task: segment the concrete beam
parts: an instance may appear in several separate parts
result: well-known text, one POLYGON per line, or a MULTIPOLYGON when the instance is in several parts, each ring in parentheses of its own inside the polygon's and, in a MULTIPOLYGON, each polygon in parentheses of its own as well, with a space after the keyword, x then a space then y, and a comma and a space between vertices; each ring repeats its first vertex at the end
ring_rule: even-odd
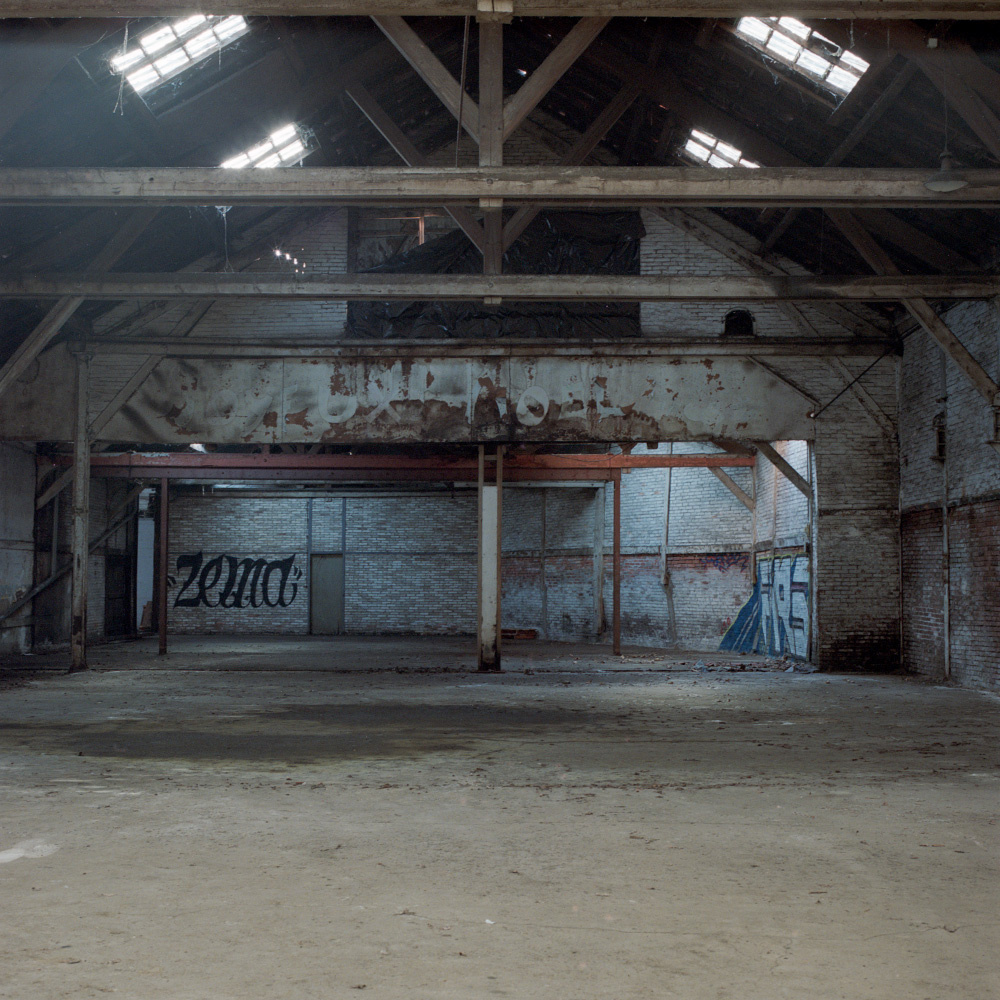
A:
POLYGON ((905 168, 787 167, 720 170, 708 167, 511 166, 440 168, 333 167, 254 171, 177 167, 168 168, 0 169, 0 206, 242 205, 335 205, 399 206, 436 204, 478 206, 481 199, 502 199, 514 203, 585 207, 629 206, 776 207, 994 209, 1000 202, 1000 169, 971 169, 963 172, 969 185, 951 194, 929 191, 923 184, 934 170, 905 168))

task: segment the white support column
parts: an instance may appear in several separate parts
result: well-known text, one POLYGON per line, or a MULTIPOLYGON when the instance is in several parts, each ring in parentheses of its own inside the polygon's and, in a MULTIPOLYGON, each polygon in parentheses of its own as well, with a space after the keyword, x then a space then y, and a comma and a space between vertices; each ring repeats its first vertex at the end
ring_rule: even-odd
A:
POLYGON ((479 454, 478 553, 478 588, 479 594, 477 632, 478 654, 478 669, 485 671, 499 671, 501 667, 500 619, 500 541, 501 529, 502 451, 498 449, 496 459, 496 474, 493 482, 486 482, 484 449, 480 445, 479 454))
POLYGON ((89 386, 89 355, 80 355, 77 360, 76 415, 73 474, 72 545, 71 671, 86 670, 86 637, 87 587, 89 552, 90 466, 90 444, 88 424, 89 386))

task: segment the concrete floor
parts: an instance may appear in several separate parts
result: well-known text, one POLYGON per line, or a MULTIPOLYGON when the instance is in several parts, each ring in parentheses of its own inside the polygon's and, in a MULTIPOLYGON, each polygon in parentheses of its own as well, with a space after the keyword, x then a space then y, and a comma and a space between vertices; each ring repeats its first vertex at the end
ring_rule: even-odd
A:
POLYGON ((326 646, 325 662, 360 669, 288 670, 318 655, 319 643, 219 640, 175 646, 165 670, 143 643, 103 647, 93 658, 105 668, 80 675, 42 674, 0 693, 0 998, 125 997, 189 1000, 340 998, 588 998, 986 1000, 1000 995, 998 698, 896 678, 784 673, 753 661, 701 671, 643 650, 640 669, 613 669, 606 649, 519 652, 526 667, 503 676, 368 669, 399 656, 422 667, 455 667, 446 644, 348 640, 326 646), (253 671, 210 670, 244 660, 253 671))

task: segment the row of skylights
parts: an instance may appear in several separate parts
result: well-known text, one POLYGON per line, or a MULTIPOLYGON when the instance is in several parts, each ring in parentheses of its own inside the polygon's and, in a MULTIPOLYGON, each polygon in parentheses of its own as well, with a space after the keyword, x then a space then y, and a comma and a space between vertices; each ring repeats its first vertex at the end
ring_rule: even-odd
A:
POLYGON ((261 143, 223 162, 220 166, 227 169, 236 169, 249 167, 262 168, 269 168, 294 165, 302 161, 311 151, 305 142, 302 134, 296 124, 289 124, 273 132, 261 143))
POLYGON ((217 16, 193 15, 162 24, 139 36, 138 45, 112 58, 111 65, 115 72, 123 74, 135 91, 140 94, 150 90, 218 51, 250 30, 248 23, 242 16, 217 16))
POLYGON ((702 130, 693 129, 683 149, 686 154, 696 161, 714 167, 723 168, 740 167, 758 169, 760 164, 743 157, 740 150, 702 130))
POLYGON ((759 50, 835 92, 845 95, 853 89, 869 66, 866 61, 792 17, 759 17, 745 16, 738 23, 736 29, 738 35, 759 50))

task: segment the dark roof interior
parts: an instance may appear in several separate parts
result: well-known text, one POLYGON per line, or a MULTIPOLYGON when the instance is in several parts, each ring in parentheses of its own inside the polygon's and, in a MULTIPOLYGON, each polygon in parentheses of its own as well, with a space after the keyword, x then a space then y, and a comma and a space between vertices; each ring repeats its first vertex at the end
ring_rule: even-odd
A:
MULTIPOLYGON (((396 123, 427 152, 455 142, 455 120, 368 18, 249 18, 253 30, 226 49, 141 99, 112 72, 107 59, 122 48, 126 30, 134 39, 155 21, 0 21, 0 60, 7 82, 30 78, 42 55, 62 68, 42 81, 27 109, 0 140, 0 165, 7 167, 214 166, 291 119, 311 131, 319 148, 307 160, 309 166, 392 164, 400 161, 343 91, 345 65, 356 71, 396 123)), ((614 19, 539 105, 542 111, 582 133, 626 81, 648 74, 649 86, 609 132, 602 145, 624 165, 676 164, 691 126, 703 127, 765 165, 795 164, 822 166, 873 102, 908 64, 901 53, 873 67, 831 123, 837 102, 829 92, 782 68, 733 36, 730 25, 689 19, 614 19)), ((843 166, 935 166, 945 138, 961 165, 989 167, 999 165, 926 77, 916 71, 884 116, 843 159, 843 166)), ((940 273, 991 269, 1000 257, 1000 231, 995 213, 978 211, 899 211, 871 221, 871 230, 905 273, 940 273), (910 237, 891 236, 901 219, 910 237)), ((21 270, 79 270, 121 223, 122 213, 82 209, 0 209, 0 267, 21 270)), ((125 271, 170 271, 216 252, 250 226, 272 217, 276 232, 296 213, 263 208, 234 208, 225 218, 214 209, 165 209, 114 269, 125 271)), ((774 250, 821 274, 870 274, 868 267, 819 210, 804 210, 777 241, 774 250)), ((505 89, 509 95, 537 67, 574 22, 568 19, 518 18, 505 28, 505 89)), ((1000 21, 917 27, 970 44, 983 67, 1000 75, 1000 21)), ((457 78, 462 68, 463 20, 424 18, 410 23, 457 78)), ((0 362, 44 314, 45 303, 0 303, 0 362)), ((730 210, 720 213, 763 241, 779 219, 756 211, 730 210)), ((89 302, 68 323, 64 336, 80 330, 111 303, 89 302)), ((476 33, 471 31, 467 67, 468 93, 477 94, 476 33)), ((845 22, 816 27, 837 39, 852 31, 845 22)), ((1000 115, 1000 86, 991 108, 1000 115)))

